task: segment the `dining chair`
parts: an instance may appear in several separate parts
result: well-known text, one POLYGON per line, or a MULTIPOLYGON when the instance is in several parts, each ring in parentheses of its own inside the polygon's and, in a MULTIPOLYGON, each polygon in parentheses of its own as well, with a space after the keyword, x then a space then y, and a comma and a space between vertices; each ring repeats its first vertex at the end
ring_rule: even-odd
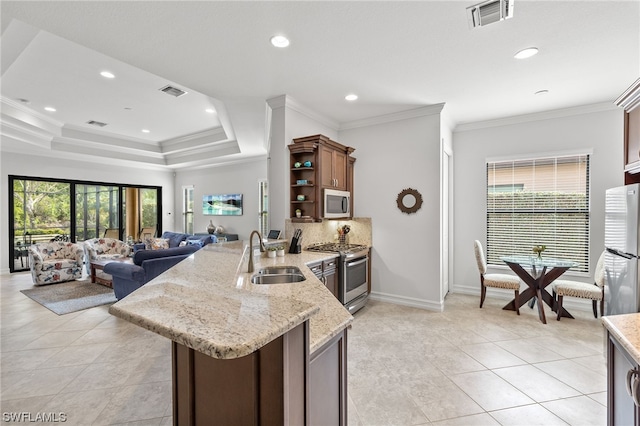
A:
POLYGON ((482 308, 485 299, 487 287, 505 289, 514 291, 515 295, 515 305, 517 315, 520 315, 519 309, 520 281, 519 277, 508 274, 501 274, 497 273, 493 274, 487 274, 487 266, 486 261, 481 243, 476 239, 474 243, 475 255, 478 269, 480 274, 481 290, 480 308, 482 308))
POLYGON ((562 309, 563 297, 567 296, 587 299, 591 299, 594 317, 597 318, 597 302, 600 301, 600 315, 603 316, 604 302, 604 264, 605 252, 602 252, 596 265, 594 276, 594 283, 588 283, 566 280, 557 280, 552 283, 553 297, 555 301, 557 316, 557 320, 560 320, 562 309))

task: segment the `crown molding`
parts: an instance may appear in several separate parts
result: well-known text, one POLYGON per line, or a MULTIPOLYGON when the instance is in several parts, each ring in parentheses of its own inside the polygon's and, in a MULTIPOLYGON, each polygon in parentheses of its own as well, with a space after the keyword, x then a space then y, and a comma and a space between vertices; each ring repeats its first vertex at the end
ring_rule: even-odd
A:
POLYGON ((151 144, 145 141, 138 139, 125 137, 112 133, 91 129, 86 129, 71 125, 64 125, 61 133, 61 137, 67 139, 93 143, 107 145, 113 149, 113 147, 129 150, 161 154, 160 146, 155 143, 151 144))
POLYGON ((64 123, 54 119, 47 115, 34 110, 26 105, 8 98, 0 96, 0 110, 4 122, 5 117, 11 117, 17 121, 25 123, 25 125, 34 127, 50 133, 53 135, 59 135, 62 127, 64 123))
POLYGON ((446 103, 439 103, 431 105, 413 109, 378 116, 342 123, 338 130, 347 130, 387 123, 426 116, 440 114, 446 103))
POLYGON ((622 107, 627 111, 631 111, 640 105, 640 79, 638 79, 614 102, 617 106, 622 107))
POLYGON ((272 109, 287 108, 299 113, 333 130, 337 131, 339 127, 339 123, 329 118, 314 111, 305 105, 302 104, 288 95, 281 95, 273 98, 267 99, 267 103, 272 109))
POLYGON ((228 141, 227 135, 222 127, 218 127, 199 132, 160 142, 160 152, 167 154, 174 153, 180 151, 192 150, 207 145, 228 141))
POLYGON ((519 124, 529 122, 539 121, 572 116, 619 109, 614 103, 606 102, 593 104, 547 111, 537 113, 527 114, 491 120, 469 123, 460 124, 453 130, 455 133, 473 130, 519 124))

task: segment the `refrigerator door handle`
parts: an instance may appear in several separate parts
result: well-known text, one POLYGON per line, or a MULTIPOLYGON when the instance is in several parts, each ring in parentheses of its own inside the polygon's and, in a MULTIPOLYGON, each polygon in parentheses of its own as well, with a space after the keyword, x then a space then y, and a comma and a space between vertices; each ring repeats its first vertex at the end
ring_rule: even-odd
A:
POLYGON ((607 252, 627 259, 640 258, 636 255, 631 253, 627 253, 617 249, 606 247, 607 252))

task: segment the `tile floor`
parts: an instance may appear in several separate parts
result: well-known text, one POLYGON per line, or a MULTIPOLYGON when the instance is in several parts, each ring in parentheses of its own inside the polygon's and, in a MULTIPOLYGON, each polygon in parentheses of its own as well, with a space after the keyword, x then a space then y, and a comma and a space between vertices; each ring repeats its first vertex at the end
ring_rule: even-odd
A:
MULTIPOLYGON (((534 311, 524 308, 520 317, 500 309, 504 301, 488 299, 483 310, 477 308, 478 297, 453 294, 447 297, 445 313, 437 313, 373 301, 357 314, 348 341, 349 407, 349 425, 606 425, 606 373, 603 328, 588 312, 572 312, 578 319, 540 324, 534 311)), ((166 339, 109 315, 106 306, 58 316, 20 293, 20 289, 32 287, 28 272, 0 276, 0 406, 1 413, 19 412, 42 413, 65 413, 68 425, 168 425, 172 423, 171 406, 170 345, 166 339)))

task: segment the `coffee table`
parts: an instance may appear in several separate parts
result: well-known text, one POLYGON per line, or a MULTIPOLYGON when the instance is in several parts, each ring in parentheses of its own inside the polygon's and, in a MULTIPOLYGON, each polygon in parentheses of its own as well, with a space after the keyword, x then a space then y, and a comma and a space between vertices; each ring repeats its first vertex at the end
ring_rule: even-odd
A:
POLYGON ((132 257, 121 257, 123 258, 107 259, 98 259, 90 261, 90 283, 97 283, 112 288, 112 281, 101 277, 97 276, 96 271, 99 270, 103 270, 105 265, 112 262, 119 262, 132 263, 132 257))

